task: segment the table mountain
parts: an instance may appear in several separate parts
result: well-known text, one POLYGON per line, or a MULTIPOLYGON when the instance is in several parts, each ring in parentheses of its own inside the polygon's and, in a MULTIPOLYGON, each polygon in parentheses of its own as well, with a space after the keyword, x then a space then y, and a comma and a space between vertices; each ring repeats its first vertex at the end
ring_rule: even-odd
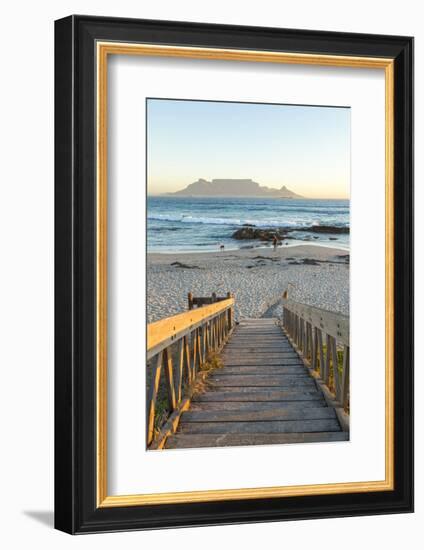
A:
POLYGON ((304 198, 283 186, 279 189, 271 188, 263 186, 251 179, 214 179, 210 181, 200 178, 183 189, 174 193, 170 193, 171 195, 188 196, 218 196, 263 197, 286 198, 304 198))

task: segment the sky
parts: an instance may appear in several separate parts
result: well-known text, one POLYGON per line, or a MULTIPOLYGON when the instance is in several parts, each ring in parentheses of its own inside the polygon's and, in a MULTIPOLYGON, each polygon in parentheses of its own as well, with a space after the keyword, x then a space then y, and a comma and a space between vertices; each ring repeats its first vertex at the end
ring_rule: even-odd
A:
POLYGON ((323 107, 204 101, 147 99, 147 164, 148 194, 155 195, 180 190, 200 178, 210 179, 233 178, 252 179, 261 185, 279 189, 284 185, 293 191, 307 198, 349 198, 350 176, 350 109, 341 107, 323 107))

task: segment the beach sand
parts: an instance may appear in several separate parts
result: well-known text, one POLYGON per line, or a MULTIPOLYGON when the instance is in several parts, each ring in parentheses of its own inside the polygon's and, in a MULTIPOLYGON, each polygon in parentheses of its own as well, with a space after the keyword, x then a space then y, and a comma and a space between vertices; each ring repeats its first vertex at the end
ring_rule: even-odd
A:
POLYGON ((278 317, 282 315, 281 296, 288 287, 290 298, 307 304, 349 315, 349 252, 340 249, 306 245, 287 247, 280 247, 275 251, 271 248, 240 249, 232 251, 200 253, 149 253, 147 257, 147 304, 148 322, 152 322, 187 310, 187 293, 192 292, 194 296, 209 296, 214 292, 219 296, 225 296, 227 292, 233 293, 236 299, 235 318, 278 317))

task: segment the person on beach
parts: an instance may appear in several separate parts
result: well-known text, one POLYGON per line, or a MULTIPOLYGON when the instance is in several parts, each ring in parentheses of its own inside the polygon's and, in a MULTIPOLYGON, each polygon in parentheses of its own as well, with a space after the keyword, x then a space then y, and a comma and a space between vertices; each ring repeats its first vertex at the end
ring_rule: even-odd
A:
POLYGON ((274 251, 278 250, 277 249, 278 243, 278 239, 276 235, 274 235, 273 239, 273 243, 274 251))

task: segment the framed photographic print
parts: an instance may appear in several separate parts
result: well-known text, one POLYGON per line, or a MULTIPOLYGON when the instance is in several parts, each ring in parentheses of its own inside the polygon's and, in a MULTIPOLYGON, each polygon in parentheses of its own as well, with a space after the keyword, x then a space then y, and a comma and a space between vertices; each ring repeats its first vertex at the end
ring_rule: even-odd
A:
POLYGON ((77 16, 56 20, 55 33, 55 298, 55 527, 72 534, 123 530, 406 512, 413 510, 413 207, 413 38, 404 37, 77 16))

